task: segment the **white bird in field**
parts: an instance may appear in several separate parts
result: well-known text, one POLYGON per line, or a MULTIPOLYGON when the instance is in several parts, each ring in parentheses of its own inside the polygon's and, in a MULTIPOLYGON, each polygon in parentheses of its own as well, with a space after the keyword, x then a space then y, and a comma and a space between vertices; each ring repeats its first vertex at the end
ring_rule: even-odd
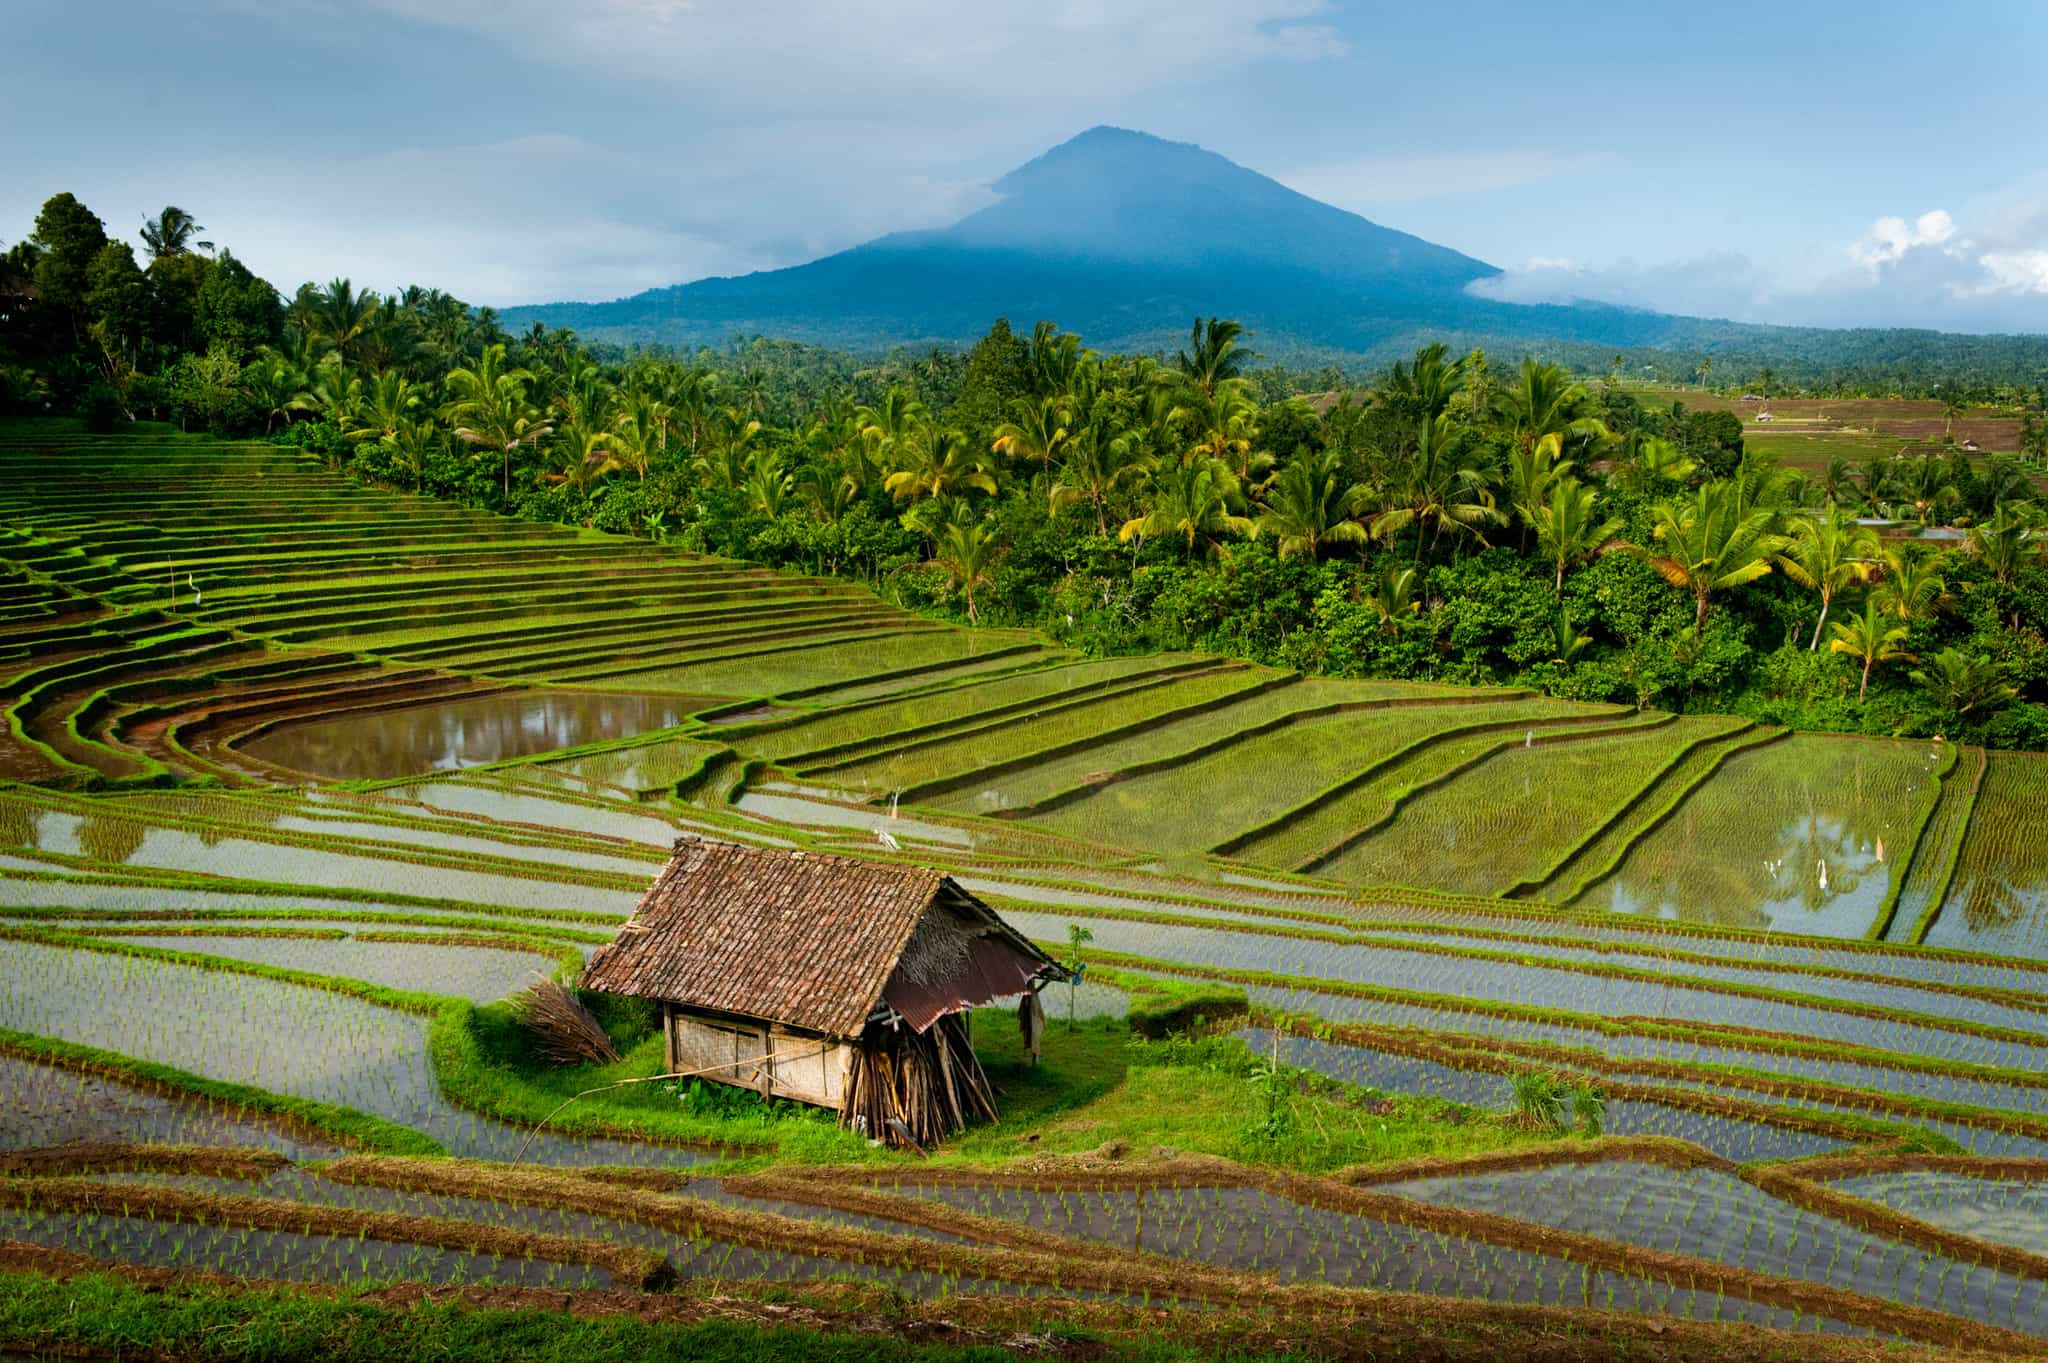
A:
POLYGON ((1818 878, 1819 888, 1825 892, 1828 888, 1828 874, 1827 865, 1824 858, 1818 860, 1818 878))
POLYGON ((877 839, 883 846, 892 851, 900 850, 898 842, 887 830, 878 828, 875 831, 877 839))

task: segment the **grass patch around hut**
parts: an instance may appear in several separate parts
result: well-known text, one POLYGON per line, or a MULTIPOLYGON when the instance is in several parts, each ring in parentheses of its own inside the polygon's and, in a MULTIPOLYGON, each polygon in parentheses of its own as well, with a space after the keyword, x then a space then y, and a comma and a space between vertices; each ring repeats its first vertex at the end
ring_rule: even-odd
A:
MULTIPOLYGON (((991 1165, 1031 1156, 1099 1151, 1147 1156, 1162 1150, 1216 1155, 1260 1165, 1312 1171, 1425 1156, 1455 1156, 1526 1143, 1534 1137, 1507 1117, 1421 1096, 1375 1094, 1284 1066, 1276 1070, 1242 1042, 1228 1036, 1144 1038, 1121 1018, 1050 1021, 1037 1064, 1026 1056, 1013 1010, 991 1007, 973 1013, 972 1041, 999 1096, 1002 1121, 973 1126, 931 1153, 938 1162, 991 1165)), ((662 1040, 655 1026, 626 1009, 598 1011, 623 1056, 616 1064, 555 1064, 504 1004, 443 1010, 433 1029, 432 1050, 444 1091, 463 1106, 528 1126, 548 1118, 548 1130, 561 1134, 622 1135, 720 1147, 730 1152, 734 1170, 793 1164, 900 1164, 916 1156, 872 1146, 826 1110, 786 1101, 768 1102, 735 1087, 698 1081, 662 1081, 662 1040)))

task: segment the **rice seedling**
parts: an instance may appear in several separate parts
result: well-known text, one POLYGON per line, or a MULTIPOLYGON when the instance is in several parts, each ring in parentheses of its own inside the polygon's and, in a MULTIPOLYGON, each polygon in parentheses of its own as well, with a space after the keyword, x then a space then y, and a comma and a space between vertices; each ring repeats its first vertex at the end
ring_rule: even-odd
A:
POLYGON ((1923 938, 1931 944, 2002 952, 2038 958, 2048 953, 2048 853, 2044 853, 2039 812, 2048 793, 2048 760, 2037 754, 1991 753, 1960 849, 1947 895, 1923 938))
POLYGON ((1798 735, 1737 754, 1685 799, 1671 817, 1632 846, 1616 872, 1581 895, 1580 904, 1712 922, 1764 923, 1787 929, 1859 937, 1871 926, 1902 870, 1899 854, 1910 851, 1951 753, 1940 744, 1884 743, 1798 735), (1895 853, 1888 858, 1878 850, 1881 842, 1895 853), (1729 919, 1737 905, 1743 918, 1729 919))
POLYGON ((1967 1264, 1861 1231, 1829 1217, 1789 1205, 1728 1174, 1712 1169, 1680 1169, 1618 1161, 1420 1179, 1384 1186, 1385 1191, 1467 1209, 1500 1213, 1639 1246, 1826 1284, 1910 1304, 1919 1304, 2034 1335, 2048 1334, 2048 1284, 2030 1280, 2019 1294, 1997 1291, 1989 1274, 1976 1275, 1967 1264))

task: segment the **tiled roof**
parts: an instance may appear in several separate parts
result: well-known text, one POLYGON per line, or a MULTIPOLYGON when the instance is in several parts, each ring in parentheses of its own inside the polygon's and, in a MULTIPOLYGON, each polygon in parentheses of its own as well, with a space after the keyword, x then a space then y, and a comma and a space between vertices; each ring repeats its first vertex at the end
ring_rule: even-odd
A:
POLYGON ((1043 956, 938 871, 813 853, 749 847, 685 837, 616 940, 593 953, 581 981, 587 989, 665 1000, 688 1007, 761 1018, 833 1036, 857 1036, 896 968, 916 926, 943 891, 988 914, 1000 935, 1042 962, 1043 956))

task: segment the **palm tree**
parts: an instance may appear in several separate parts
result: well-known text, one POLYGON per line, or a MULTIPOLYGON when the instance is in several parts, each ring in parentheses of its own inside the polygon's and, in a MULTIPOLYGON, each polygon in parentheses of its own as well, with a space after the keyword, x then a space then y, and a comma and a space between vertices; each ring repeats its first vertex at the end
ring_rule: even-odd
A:
POLYGON ((1059 397, 1045 397, 1037 400, 1019 399, 1013 404, 1016 420, 998 425, 991 448, 993 453, 1037 463, 1048 471, 1070 436, 1066 401, 1059 397))
POLYGON ((1145 515, 1128 520, 1120 530, 1120 540, 1171 535, 1181 539, 1188 553, 1193 554, 1198 537, 1207 539, 1213 547, 1222 535, 1251 533, 1253 522, 1237 513, 1239 498, 1237 482, 1227 467, 1211 459, 1168 467, 1155 476, 1153 505, 1145 515))
POLYGON ((292 413, 300 409, 293 404, 308 381, 306 373, 292 366, 286 358, 270 351, 243 369, 242 391, 266 417, 265 434, 269 433, 280 418, 289 423, 292 413))
POLYGON ((1415 568, 1399 565, 1390 554, 1382 558, 1376 580, 1364 599, 1377 615, 1379 627, 1383 633, 1395 634, 1419 613, 1422 604, 1413 595, 1418 575, 1415 568))
POLYGON ((770 382, 766 371, 758 366, 749 368, 742 375, 739 382, 739 392, 743 409, 751 409, 757 418, 766 419, 766 404, 770 382))
POLYGON ((927 419, 928 412, 909 387, 896 386, 889 389, 877 404, 856 408, 855 416, 870 459, 878 466, 885 466, 894 447, 927 419))
POLYGON ((1793 581, 1818 592, 1822 606, 1809 643, 1809 651, 1815 651, 1834 599, 1843 588, 1869 580, 1877 566, 1878 536, 1870 527, 1858 525, 1844 515, 1837 503, 1830 502, 1823 517, 1799 517, 1793 524, 1790 543, 1777 562, 1793 581))
POLYGON ((1944 648, 1929 658, 1925 669, 1916 669, 1908 675, 1944 709, 1959 719, 1967 719, 1971 714, 2002 705, 2018 696, 2018 689, 2007 681, 2002 669, 1987 659, 1970 657, 1953 648, 1944 648))
POLYGON ((1579 634, 1568 610, 1561 603, 1552 624, 1553 662, 1568 668, 1592 642, 1592 636, 1579 634))
POLYGON ((1098 537, 1108 538, 1107 507, 1119 492, 1142 481, 1148 471, 1133 439, 1125 435, 1110 435, 1101 423, 1090 423, 1068 441, 1067 455, 1050 498, 1055 507, 1071 501, 1085 501, 1094 512, 1098 537))
POLYGON ((1953 482, 1948 467, 1942 460, 1930 455, 1914 460, 1904 461, 1892 471, 1889 482, 1894 491, 1913 506, 1915 520, 1924 524, 1932 520, 1938 512, 1960 500, 1960 495, 1953 482))
POLYGON ((577 433, 566 430, 558 433, 553 445, 558 452, 559 470, 545 474, 543 481, 554 484, 565 484, 580 493, 586 491, 591 485, 622 466, 615 453, 615 439, 609 432, 595 431, 577 433))
POLYGON ((1988 458, 1977 471, 1974 481, 1977 504, 1987 505, 1995 511, 2018 505, 2031 505, 2037 491, 2031 479, 2010 455, 1997 454, 1988 458))
POLYGON ((690 456, 693 460, 701 454, 703 443, 713 424, 714 417, 719 409, 717 376, 709 370, 695 369, 670 376, 659 396, 673 411, 687 440, 690 456))
POLYGON ((1236 321, 1212 317, 1205 320, 1197 317, 1193 325, 1189 349, 1178 352, 1173 373, 1178 384, 1211 397, 1222 387, 1239 379, 1254 355, 1237 347, 1245 329, 1236 321))
POLYGON ((1958 392, 1951 390, 1942 398, 1944 421, 1944 441, 1953 439, 1953 423, 1967 412, 1969 404, 1966 397, 1958 392))
POLYGON ((549 399, 548 406, 558 414, 557 425, 563 432, 579 432, 578 444, 582 434, 601 432, 607 423, 606 418, 619 396, 601 367, 579 353, 571 363, 549 399))
POLYGON ((506 369, 506 346, 497 344, 486 347, 477 365, 450 371, 445 382, 451 398, 443 414, 455 423, 455 438, 500 455, 503 470, 503 505, 509 509, 510 468, 514 449, 542 441, 554 429, 527 397, 534 375, 524 368, 506 369))
POLYGON ((664 404, 645 392, 625 394, 619 401, 608 431, 599 433, 604 455, 615 467, 634 470, 638 480, 644 481, 664 441, 670 411, 664 404))
POLYGON ((322 290, 314 291, 309 301, 311 306, 309 332, 324 342, 346 362, 354 362, 359 343, 381 306, 381 299, 372 291, 356 292, 348 278, 335 278, 322 290))
POLYGON ((690 462, 691 471, 702 481, 714 487, 732 489, 741 487, 747 479, 755 443, 764 428, 758 420, 747 416, 737 408, 721 407, 715 411, 700 451, 690 462))
POLYGON ((1324 545, 1333 543, 1358 544, 1369 538, 1358 517, 1363 508, 1364 490, 1344 477, 1342 457, 1332 449, 1313 454, 1305 452, 1286 465, 1267 487, 1265 511, 1254 522, 1255 533, 1274 537, 1281 558, 1303 553, 1316 558, 1324 545))
POLYGON ((1552 439, 1547 437, 1533 445, 1512 447, 1507 457, 1505 487, 1510 505, 1528 528, 1537 523, 1540 508, 1547 504, 1553 483, 1561 479, 1568 480, 1574 465, 1573 461, 1559 458, 1559 445, 1552 439))
POLYGON ((1664 482, 1683 483, 1690 479, 1698 466, 1672 442, 1637 429, 1623 440, 1615 473, 1624 485, 1636 491, 1647 491, 1664 482))
POLYGON ((1867 459, 1857 478, 1863 500, 1872 515, 1884 515, 1893 475, 1892 460, 1873 455, 1867 459))
POLYGON ((1862 679, 1859 691, 1859 704, 1866 699, 1869 679, 1874 666, 1880 662, 1917 661, 1915 656, 1900 646, 1908 633, 1907 626, 1896 624, 1872 602, 1867 602, 1863 613, 1833 625, 1829 652, 1846 654, 1862 662, 1862 679))
POLYGON ((900 503, 915 503, 929 498, 959 496, 975 490, 992 496, 997 490, 997 481, 982 457, 974 452, 965 436, 958 431, 922 425, 892 443, 884 486, 900 503))
POLYGON ((411 476, 412 489, 416 494, 422 489, 425 463, 443 447, 443 438, 439 428, 430 420, 402 420, 396 430, 383 437, 380 442, 385 448, 394 467, 411 476))
POLYGON ((343 430, 361 399, 363 386, 361 379, 350 375, 344 365, 332 353, 312 370, 306 387, 294 395, 289 405, 292 410, 305 411, 343 430))
POLYGON ((2043 550, 2038 538, 2038 516, 2028 504, 2002 506, 1992 520, 1971 528, 1968 542, 1971 550, 2000 583, 2009 583, 2014 575, 2031 558, 2038 558, 2043 550))
POLYGON ((204 230, 188 212, 176 206, 165 206, 155 219, 144 223, 140 235, 148 248, 153 261, 186 254, 192 250, 211 251, 214 243, 195 239, 204 230))
POLYGON ((1545 562, 1555 566, 1554 592, 1561 596, 1563 577, 1568 568, 1619 545, 1614 544, 1624 525, 1619 518, 1600 518, 1597 512, 1598 497, 1593 488, 1566 477, 1550 487, 1548 499, 1535 510, 1536 542, 1545 562))
POLYGON ((1263 471, 1272 461, 1270 455, 1252 450, 1258 436, 1258 403, 1240 387, 1234 384, 1206 392, 1198 388, 1190 391, 1186 401, 1168 413, 1169 421, 1186 422, 1194 441, 1181 454, 1184 463, 1210 458, 1223 462, 1241 480, 1249 480, 1255 471, 1263 471))
POLYGON ((1739 486, 1719 481, 1699 489, 1694 499, 1660 502, 1652 508, 1654 544, 1637 550, 1670 584, 1691 590, 1696 600, 1696 629, 1705 623, 1714 593, 1760 579, 1771 572, 1773 559, 1785 546, 1784 538, 1772 532, 1773 512, 1746 506, 1739 486))
POLYGON ((1885 549, 1883 556, 1883 575, 1873 595, 1874 602, 1882 610, 1908 623, 1938 610, 1946 599, 1946 582, 1938 573, 1932 559, 1923 559, 1901 546, 1895 545, 1885 549))
POLYGON ((1514 383, 1495 396, 1495 409, 1517 448, 1528 450, 1548 441, 1553 447, 1553 455, 1561 455, 1566 445, 1573 441, 1613 438, 1605 424, 1585 412, 1589 399, 1588 391, 1560 366, 1524 358, 1514 383))
POLYGON ((1040 321, 1036 326, 1029 346, 1028 363, 1036 393, 1041 396, 1055 396, 1069 392, 1082 365, 1093 352, 1084 352, 1078 334, 1060 332, 1056 325, 1048 321, 1040 321))
POLYGON ((1831 504, 1858 495, 1858 490, 1855 468, 1845 456, 1836 455, 1831 458, 1821 479, 1821 487, 1831 504))
POLYGON ((1468 356, 1447 362, 1447 347, 1438 341, 1416 350, 1412 366, 1402 361, 1395 362, 1385 383, 1374 395, 1381 404, 1400 408, 1404 415, 1413 415, 1432 421, 1446 411, 1465 386, 1468 356))
POLYGON ((770 447, 762 446, 754 449, 748 465, 747 476, 743 486, 749 508, 773 520, 780 517, 787 499, 794 487, 794 479, 787 469, 781 453, 770 447))
POLYGON ((1486 473, 1455 435, 1448 412, 1421 424, 1416 455, 1403 467, 1393 471, 1396 482, 1388 494, 1385 507, 1371 522, 1372 535, 1384 541, 1412 526, 1417 532, 1415 563, 1421 565, 1426 546, 1448 533, 1479 535, 1482 526, 1502 520, 1488 493, 1486 473))
POLYGON ((862 485, 854 475, 838 464, 815 460, 806 464, 794 475, 793 489, 805 502, 815 522, 830 524, 839 521, 861 495, 862 485))
POLYGON ((396 434, 402 424, 421 403, 419 388, 396 371, 388 371, 376 377, 344 422, 344 434, 351 440, 383 439, 396 434))
POLYGON ((1002 549, 989 525, 981 521, 953 521, 946 524, 938 538, 936 561, 946 569, 948 588, 961 592, 966 603, 970 624, 979 624, 975 592, 989 583, 994 565, 1002 555, 1002 549))

